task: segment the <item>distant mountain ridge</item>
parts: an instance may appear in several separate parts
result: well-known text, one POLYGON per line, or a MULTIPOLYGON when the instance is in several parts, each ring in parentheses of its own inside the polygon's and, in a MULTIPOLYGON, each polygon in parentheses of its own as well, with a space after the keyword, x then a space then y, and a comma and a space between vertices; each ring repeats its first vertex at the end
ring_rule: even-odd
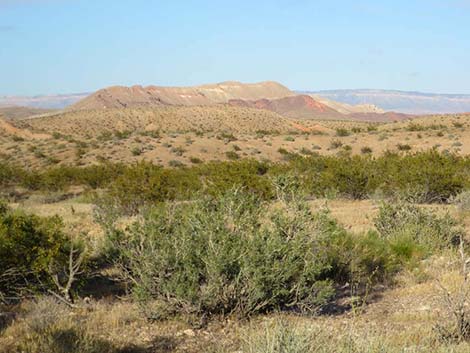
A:
POLYGON ((46 109, 27 107, 18 107, 14 106, 12 107, 0 107, 0 118, 2 117, 8 120, 14 120, 26 118, 39 115, 47 114, 56 112, 56 110, 50 109, 46 109))
POLYGON ((190 87, 182 87, 134 86, 130 87, 116 86, 105 88, 93 93, 83 93, 36 96, 32 97, 16 96, 0 96, 0 107, 22 106, 34 108, 53 109, 62 109, 66 108, 74 110, 132 107, 144 106, 175 105, 189 106, 194 105, 208 105, 226 103, 230 100, 240 99, 247 101, 255 101, 263 99, 273 100, 300 95, 309 95, 316 101, 329 107, 342 114, 376 113, 381 114, 387 111, 416 115, 421 114, 438 114, 470 112, 470 95, 462 94, 442 94, 407 91, 372 89, 351 89, 308 91, 293 91, 276 82, 270 81, 251 84, 247 84, 234 81, 229 81, 216 84, 212 84, 190 87))
POLYGON ((90 93, 76 93, 74 94, 46 95, 30 96, 0 96, 0 107, 26 107, 44 109, 62 109, 75 103, 87 97, 90 93))
POLYGON ((376 105, 386 111, 392 111, 409 114, 435 114, 458 113, 470 112, 470 95, 460 94, 449 94, 427 93, 407 91, 372 89, 345 89, 343 90, 303 91, 299 91, 299 93, 316 95, 334 101, 353 105, 370 104, 376 105))

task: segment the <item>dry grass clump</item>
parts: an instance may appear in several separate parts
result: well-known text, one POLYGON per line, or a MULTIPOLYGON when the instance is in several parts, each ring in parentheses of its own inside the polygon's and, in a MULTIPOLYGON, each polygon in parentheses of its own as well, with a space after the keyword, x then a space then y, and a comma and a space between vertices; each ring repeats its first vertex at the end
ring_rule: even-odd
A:
POLYGON ((137 310, 130 304, 116 304, 112 306, 91 304, 83 304, 78 308, 73 309, 51 297, 40 297, 32 301, 23 303, 17 318, 0 336, 0 353, 7 353, 107 353, 131 353, 148 352, 153 345, 167 343, 168 352, 173 345, 169 339, 165 339, 154 334, 140 335, 135 331, 143 322, 136 314, 137 310), (160 338, 161 342, 157 342, 160 338))
MULTIPOLYGON (((259 323, 252 324, 243 334, 237 351, 247 353, 386 353, 400 353, 404 352, 419 353, 426 353, 431 352, 446 353, 450 352, 459 353, 469 352, 470 346, 466 343, 454 343, 438 341, 432 333, 423 331, 421 337, 417 338, 418 342, 411 340, 404 346, 400 340, 384 331, 369 327, 365 328, 350 326, 345 328, 331 327, 322 323, 313 323, 282 316, 265 320, 259 323)), ((219 353, 226 353, 233 350, 221 348, 215 351, 219 353)))

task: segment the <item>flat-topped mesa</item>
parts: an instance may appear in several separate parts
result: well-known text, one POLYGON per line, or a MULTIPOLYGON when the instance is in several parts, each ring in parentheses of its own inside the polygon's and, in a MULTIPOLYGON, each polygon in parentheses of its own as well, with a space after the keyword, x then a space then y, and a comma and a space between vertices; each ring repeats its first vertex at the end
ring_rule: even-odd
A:
POLYGON ((145 87, 138 85, 130 87, 118 86, 114 86, 99 90, 91 95, 73 105, 68 108, 70 110, 86 110, 116 108, 136 107, 166 105, 181 105, 186 106, 211 105, 225 103, 232 99, 253 100, 264 99, 276 99, 296 95, 286 87, 276 82, 270 81, 248 84, 232 81, 215 84, 211 84, 191 87, 171 87, 149 86, 145 87))

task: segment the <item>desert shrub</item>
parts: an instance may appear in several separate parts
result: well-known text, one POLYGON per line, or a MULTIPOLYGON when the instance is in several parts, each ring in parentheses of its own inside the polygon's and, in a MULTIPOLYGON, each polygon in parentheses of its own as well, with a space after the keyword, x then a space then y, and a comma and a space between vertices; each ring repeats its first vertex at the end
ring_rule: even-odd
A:
POLYGON ((426 129, 426 127, 422 125, 412 122, 408 124, 405 129, 408 131, 416 132, 417 131, 425 131, 426 129))
POLYGON ((306 158, 303 161, 295 160, 293 162, 295 170, 300 167, 302 173, 306 175, 304 181, 307 192, 316 195, 323 196, 327 193, 333 190, 346 198, 362 199, 367 197, 371 190, 375 189, 377 184, 374 171, 371 167, 372 160, 358 156, 347 156, 328 157, 314 156, 306 158))
POLYGON ((222 132, 215 137, 220 140, 224 140, 227 143, 231 142, 236 141, 238 140, 236 136, 233 135, 233 133, 227 132, 222 132))
POLYGON ((180 168, 172 169, 159 167, 147 162, 141 162, 125 168, 107 187, 106 197, 121 208, 124 213, 136 213, 142 206, 170 200, 187 200, 202 192, 213 195, 226 191, 236 185, 242 185, 252 192, 264 198, 272 197, 272 190, 271 185, 266 175, 269 166, 265 163, 248 160, 234 162, 213 162, 202 164, 198 164, 190 168, 180 168))
POLYGON ((171 152, 178 156, 182 156, 186 151, 187 150, 180 146, 176 147, 171 148, 171 152))
POLYGON ((114 130, 114 135, 117 139, 121 140, 123 139, 127 139, 132 133, 132 131, 126 130, 122 131, 116 130, 115 132, 114 130))
POLYGON ((468 184, 468 179, 464 176, 469 170, 468 160, 461 159, 454 155, 450 154, 441 154, 434 150, 401 157, 391 154, 385 156, 378 160, 377 166, 384 180, 382 187, 387 194, 392 195, 397 193, 412 201, 423 202, 445 202, 451 197, 456 195, 464 189, 468 184))
POLYGON ((307 155, 311 155, 315 153, 307 148, 303 147, 302 147, 300 151, 299 152, 300 154, 307 155))
POLYGON ((189 169, 184 168, 170 169, 166 169, 159 167, 147 162, 139 162, 126 169, 108 188, 108 196, 121 207, 125 213, 134 213, 143 205, 150 203, 161 202, 167 200, 186 199, 190 197, 191 193, 201 189, 201 183, 189 169))
MULTIPOLYGON (((170 193, 172 199, 184 199, 204 188, 208 190, 226 190, 238 183, 246 186, 258 193, 270 197, 269 177, 293 173, 299 174, 303 188, 312 195, 323 196, 333 191, 341 196, 362 199, 379 191, 385 196, 392 197, 399 196, 413 202, 446 202, 452 197, 470 188, 470 158, 448 153, 440 153, 435 150, 406 154, 392 153, 388 152, 378 157, 373 157, 368 154, 361 156, 351 156, 347 150, 336 156, 321 156, 315 153, 311 154, 306 150, 301 150, 301 154, 291 153, 281 147, 278 152, 283 155, 284 163, 258 162, 245 159, 227 162, 215 162, 196 164, 186 168, 181 161, 170 161, 172 167, 182 167, 180 172, 172 168, 160 168, 147 163, 146 172, 166 175, 181 178, 188 189, 170 193)), ((54 191, 62 191, 73 185, 82 185, 95 189, 99 188, 114 189, 113 185, 122 183, 123 175, 139 174, 142 167, 137 164, 130 165, 106 163, 83 167, 75 167, 63 165, 52 166, 41 170, 27 170, 5 162, 0 162, 0 185, 4 188, 20 185, 31 190, 54 191)), ((147 187, 143 186, 135 189, 141 191, 147 187)), ((145 184, 147 179, 136 179, 145 184)), ((136 199, 142 199, 141 195, 136 195, 136 199)), ((144 199, 154 200, 153 196, 144 199)))
POLYGON ((345 137, 350 135, 351 134, 349 130, 344 128, 339 128, 337 129, 336 130, 336 136, 341 137, 345 137))
POLYGON ((391 241, 382 237, 376 232, 371 231, 364 234, 351 235, 345 232, 336 234, 331 240, 328 247, 329 261, 331 268, 328 276, 338 283, 349 283, 352 290, 359 292, 369 286, 379 283, 387 283, 392 281, 395 274, 410 262, 414 260, 415 255, 419 254, 417 246, 412 245, 413 252, 408 256, 395 256, 395 250, 391 241))
POLYGON ((13 135, 12 138, 13 141, 16 142, 20 142, 24 141, 24 138, 20 136, 16 135, 13 135))
POLYGON ((142 148, 140 147, 135 147, 131 149, 131 152, 133 156, 138 156, 142 154, 142 148))
POLYGON ((89 187, 93 189, 101 188, 105 187, 114 180, 121 176, 125 171, 128 167, 123 164, 117 163, 103 163, 98 165, 93 165, 82 168, 75 168, 73 173, 77 178, 75 181, 76 184, 81 184, 89 187))
POLYGON ((374 224, 377 230, 382 237, 395 241, 412 241, 428 250, 432 250, 447 247, 453 244, 456 244, 462 232, 457 221, 448 214, 440 216, 432 212, 404 202, 398 202, 396 203, 383 203, 380 207, 378 216, 374 219, 374 224))
POLYGON ((9 293, 13 291, 19 291, 28 287, 44 286, 50 283, 50 265, 54 263, 61 264, 65 262, 70 240, 64 235, 62 222, 58 216, 46 218, 26 214, 20 211, 13 211, 8 208, 5 203, 0 203, 0 293, 9 293))
POLYGON ((125 232, 115 231, 110 233, 110 238, 118 252, 119 263, 133 281, 133 293, 142 304, 149 316, 156 318, 174 313, 217 314, 237 313, 244 316, 254 313, 288 308, 308 312, 314 311, 324 304, 333 293, 331 282, 323 276, 329 269, 326 250, 332 232, 331 225, 323 214, 312 214, 307 204, 289 192, 280 191, 277 207, 239 189, 234 189, 218 197, 206 197, 189 204, 169 204, 154 208, 143 215, 142 221, 136 223, 125 232), (153 300, 164 305, 153 311, 151 304, 153 300))
POLYGON ((170 160, 168 163, 169 166, 173 168, 180 168, 185 167, 185 164, 182 162, 178 160, 170 160))
POLYGON ((365 146, 361 148, 361 153, 364 154, 370 154, 374 151, 371 150, 373 149, 367 146, 365 146))
POLYGON ((202 181, 204 185, 203 190, 204 192, 213 196, 226 192, 235 186, 241 186, 246 190, 264 199, 269 199, 273 197, 273 188, 270 179, 269 171, 271 167, 270 163, 247 159, 245 160, 226 162, 212 162, 198 166, 194 171, 202 181))
POLYGON ((343 144, 341 141, 337 140, 332 140, 330 143, 330 149, 336 149, 344 145, 343 144))
POLYGON ((37 148, 34 152, 34 156, 37 158, 41 158, 39 159, 45 158, 47 157, 45 153, 42 151, 38 149, 37 148))
POLYGON ((26 173, 23 169, 6 162, 0 161, 0 187, 4 188, 10 186, 20 183, 24 177, 26 173))
POLYGON ((190 162, 194 164, 199 164, 203 163, 203 160, 197 157, 190 157, 190 162))
POLYGON ((409 151, 411 150, 411 146, 407 144, 404 144, 398 143, 397 146, 396 146, 399 151, 409 151))
POLYGON ((362 131, 363 130, 359 127, 352 127, 351 130, 353 133, 361 133, 362 131))
POLYGON ((56 191, 61 190, 73 185, 84 185, 94 189, 106 186, 108 183, 122 175, 126 167, 122 164, 103 163, 98 165, 93 165, 85 167, 57 166, 40 171, 24 171, 20 173, 21 177, 21 185, 29 189, 34 190, 56 191))
POLYGON ((234 151, 227 151, 225 154, 228 159, 231 160, 236 160, 240 159, 240 156, 234 151))
POLYGON ((140 133, 142 136, 146 136, 157 139, 160 138, 161 138, 161 132, 158 130, 151 130, 147 131, 144 131, 140 133))

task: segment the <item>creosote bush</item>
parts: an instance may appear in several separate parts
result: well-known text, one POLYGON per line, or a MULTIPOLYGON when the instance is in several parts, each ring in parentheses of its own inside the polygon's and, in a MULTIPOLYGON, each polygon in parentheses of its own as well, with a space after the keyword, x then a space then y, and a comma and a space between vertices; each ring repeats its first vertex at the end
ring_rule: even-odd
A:
POLYGON ((51 263, 59 266, 67 262, 69 242, 63 231, 63 224, 59 217, 44 218, 33 215, 29 215, 19 211, 10 210, 4 203, 0 203, 0 300, 2 295, 7 296, 12 293, 16 296, 20 295, 21 290, 47 287, 51 285, 50 268, 51 263))
MULTIPOLYGON (((389 235, 396 227, 394 220, 385 213, 377 222, 379 231, 360 235, 351 235, 333 220, 327 210, 312 212, 300 193, 301 184, 291 177, 276 178, 273 188, 276 196, 272 202, 267 202, 239 187, 215 196, 202 196, 189 203, 173 202, 161 203, 141 213, 140 219, 124 230, 115 227, 104 216, 101 220, 106 229, 115 261, 128 279, 133 293, 148 317, 159 319, 176 314, 204 316, 233 313, 242 316, 278 310, 293 310, 304 313, 315 313, 334 296, 334 284, 353 283, 358 288, 392 280, 393 276, 406 264, 425 255, 421 250, 421 238, 417 235, 406 243, 389 235)), ((426 231, 438 234, 447 230, 445 225, 439 225, 440 218, 433 219, 426 231)))
POLYGON ((307 194, 321 197, 334 193, 341 197, 356 199, 364 199, 379 192, 387 197, 402 197, 410 201, 424 203, 444 203, 463 191, 470 189, 470 158, 462 157, 448 153, 440 153, 435 150, 408 154, 401 154, 388 152, 379 157, 374 157, 369 153, 360 156, 343 153, 337 156, 321 156, 317 154, 295 154, 280 148, 279 153, 283 154, 284 162, 276 163, 244 159, 227 162, 213 162, 197 164, 186 167, 176 160, 170 164, 176 168, 162 168, 145 161, 129 165, 107 163, 85 167, 54 166, 43 171, 28 171, 0 161, 0 185, 5 189, 20 185, 30 190, 53 191, 64 191, 72 185, 83 185, 91 189, 105 188, 124 207, 131 209, 145 204, 168 200, 188 200, 200 192, 206 192, 212 194, 230 189, 234 184, 241 184, 267 200, 274 196, 268 178, 293 173, 299 176, 303 189, 307 194))
POLYGON ((411 250, 406 248, 406 244, 413 243, 417 244, 427 251, 445 248, 457 244, 458 240, 463 232, 457 221, 448 214, 441 216, 411 204, 403 202, 385 203, 381 205, 378 215, 374 221, 375 226, 380 235, 391 240, 398 247, 402 247, 401 251, 404 253, 411 250))
POLYGON ((324 276, 329 270, 327 244, 333 233, 343 231, 337 226, 333 226, 325 214, 312 214, 307 204, 294 195, 281 192, 275 204, 265 203, 258 198, 239 189, 234 189, 216 198, 206 197, 188 204, 169 204, 154 208, 145 213, 142 220, 123 232, 115 230, 110 233, 110 238, 118 254, 118 262, 134 284, 132 291, 150 317, 159 318, 176 313, 190 313, 207 315, 236 313, 242 316, 279 309, 294 309, 304 312, 316 312, 333 294, 332 282, 324 276), (152 305, 156 302, 161 304, 156 310, 152 305))

